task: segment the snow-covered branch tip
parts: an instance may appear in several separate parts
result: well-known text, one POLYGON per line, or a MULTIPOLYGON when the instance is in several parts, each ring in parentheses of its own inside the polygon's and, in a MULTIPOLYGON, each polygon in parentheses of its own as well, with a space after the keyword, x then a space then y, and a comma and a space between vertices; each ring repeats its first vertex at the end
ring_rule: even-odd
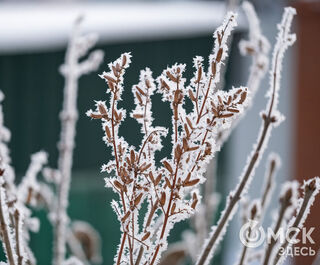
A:
POLYGON ((242 3, 242 7, 246 15, 248 21, 249 29, 249 40, 241 40, 239 44, 239 48, 242 55, 248 55, 252 56, 253 62, 250 68, 250 72, 248 80, 249 87, 253 95, 254 95, 257 89, 262 78, 267 71, 269 62, 268 55, 270 48, 270 44, 266 37, 262 34, 259 19, 255 11, 253 5, 249 2, 245 1, 242 3))
MULTIPOLYGON (((250 2, 245 1, 242 3, 242 7, 246 15, 248 21, 249 27, 249 40, 241 40, 239 44, 240 53, 244 56, 250 56, 252 59, 251 65, 249 69, 249 75, 246 86, 250 92, 248 96, 248 102, 246 110, 250 108, 254 99, 256 92, 260 86, 261 82, 265 76, 267 72, 269 62, 268 53, 269 55, 270 46, 269 42, 265 36, 263 35, 261 31, 259 18, 258 18, 253 6, 250 2)), ((241 116, 240 114, 238 119, 234 120, 232 126, 231 130, 220 130, 218 134, 218 138, 217 140, 221 146, 227 140, 233 130, 245 115, 247 111, 243 111, 241 116)))

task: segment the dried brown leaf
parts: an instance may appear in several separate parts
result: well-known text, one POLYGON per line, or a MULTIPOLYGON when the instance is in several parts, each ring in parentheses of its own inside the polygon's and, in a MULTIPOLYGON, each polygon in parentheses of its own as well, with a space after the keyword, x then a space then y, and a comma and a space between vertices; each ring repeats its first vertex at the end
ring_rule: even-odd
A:
POLYGON ((196 99, 191 89, 189 89, 188 93, 189 91, 189 96, 192 101, 196 101, 196 99))
POLYGON ((170 71, 167 71, 166 74, 170 80, 176 83, 178 82, 178 78, 177 78, 170 73, 170 71))
POLYGON ((156 186, 160 183, 162 176, 162 174, 160 173, 155 180, 154 186, 155 185, 156 186))
POLYGON ((190 181, 185 181, 184 184, 185 187, 188 187, 196 185, 200 180, 201 179, 194 179, 190 181))
POLYGON ((164 192, 162 192, 160 200, 160 205, 163 206, 164 206, 166 199, 166 193, 164 192))
POLYGON ((168 163, 170 162, 164 161, 163 160, 163 164, 166 169, 172 174, 173 174, 173 170, 170 164, 168 163))
POLYGON ((167 186, 171 189, 172 187, 170 182, 168 178, 166 177, 165 176, 165 181, 167 186))
POLYGON ((217 56, 216 61, 219 62, 220 62, 222 57, 223 51, 223 50, 224 49, 220 48, 217 54, 217 56))
POLYGON ((118 180, 114 180, 114 186, 118 188, 119 190, 123 191, 124 187, 118 180))
POLYGON ((188 117, 186 117, 187 122, 190 128, 193 130, 193 126, 192 123, 188 117))
POLYGON ((144 241, 149 238, 150 234, 149 230, 148 232, 144 234, 144 235, 141 239, 141 241, 144 241))
POLYGON ((111 138, 111 133, 109 128, 106 124, 105 129, 105 131, 108 138, 111 138))
POLYGON ((144 118, 144 115, 142 114, 133 114, 133 116, 135 119, 139 119, 144 118))
POLYGON ((138 206, 140 202, 143 195, 143 193, 141 193, 135 198, 134 203, 135 204, 133 205, 138 206))
POLYGON ((116 83, 116 80, 113 78, 107 75, 104 75, 103 77, 108 80, 108 81, 112 83, 116 83))
POLYGON ((130 215, 130 211, 127 211, 127 212, 121 219, 122 224, 130 215))
POLYGON ((146 96, 146 95, 142 89, 140 87, 136 86, 136 88, 139 92, 141 95, 146 96))

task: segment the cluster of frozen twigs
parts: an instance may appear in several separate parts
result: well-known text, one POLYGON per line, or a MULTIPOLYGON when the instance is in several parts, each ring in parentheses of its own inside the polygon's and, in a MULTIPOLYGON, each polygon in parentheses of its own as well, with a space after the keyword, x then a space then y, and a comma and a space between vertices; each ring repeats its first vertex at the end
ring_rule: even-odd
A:
MULTIPOLYGON (((253 61, 247 87, 233 88, 226 92, 217 89, 220 78, 221 67, 228 54, 227 40, 236 25, 236 14, 229 11, 223 23, 214 33, 215 42, 207 70, 203 65, 203 58, 198 56, 194 58, 194 75, 188 84, 184 78, 185 64, 177 64, 167 68, 155 81, 149 68, 141 71, 139 83, 132 87, 136 107, 129 115, 141 124, 142 142, 138 148, 129 145, 123 137, 119 135, 119 128, 126 117, 126 111, 118 107, 124 88, 124 75, 131 62, 131 53, 125 53, 118 59, 108 65, 110 71, 101 73, 100 77, 105 80, 108 86, 107 92, 110 96, 109 105, 104 101, 97 101, 95 110, 88 111, 87 116, 101 121, 105 135, 103 139, 107 146, 111 147, 114 159, 102 166, 102 172, 107 172, 110 176, 105 179, 106 185, 119 195, 119 200, 112 201, 112 206, 120 222, 122 235, 114 261, 116 265, 125 264, 159 264, 162 253, 169 247, 167 241, 170 231, 176 223, 191 217, 199 208, 201 196, 199 192, 199 185, 205 181, 204 175, 206 167, 251 103, 254 94, 267 70, 269 43, 261 33, 258 20, 252 7, 248 2, 243 5, 250 21, 250 40, 241 42, 240 46, 242 53, 252 55, 253 61), (167 128, 152 126, 152 97, 156 92, 162 94, 162 100, 169 103, 172 113, 171 156, 155 161, 155 153, 162 148, 161 139, 169 134, 167 128), (187 112, 184 104, 187 97, 194 104, 191 111, 187 112), (146 212, 141 209, 147 205, 146 212)), ((280 84, 280 75, 284 53, 295 41, 295 35, 290 32, 291 22, 296 10, 292 8, 286 8, 281 22, 278 26, 279 31, 273 53, 270 74, 270 87, 267 95, 269 99, 265 111, 261 113, 262 124, 259 136, 242 174, 238 185, 228 196, 226 206, 217 224, 196 254, 196 264, 201 265, 209 263, 218 244, 222 239, 229 223, 236 211, 241 200, 247 192, 249 185, 269 139, 271 130, 284 119, 277 109, 280 84)), ((287 221, 287 225, 301 228, 320 186, 319 179, 315 178, 304 184, 304 197, 297 200, 297 184, 286 184, 281 199, 281 208, 286 207, 279 215, 280 225, 287 221)), ((250 205, 246 217, 260 220, 271 190, 271 183, 267 182, 263 198, 250 205)), ((267 253, 263 258, 266 265, 272 259, 275 265, 280 263, 284 257, 279 255, 277 241, 265 248, 267 253)), ((247 260, 247 249, 243 248, 240 264, 247 260)), ((276 162, 272 158, 270 178, 273 174, 276 162)), ((176 264, 171 261, 166 264, 176 264)))
MULTIPOLYGON (((246 164, 237 186, 227 197, 226 207, 216 225, 209 230, 214 209, 217 203, 212 203, 212 194, 204 194, 204 198, 210 198, 201 203, 200 185, 205 181, 206 168, 253 101, 253 97, 267 71, 269 43, 261 32, 258 19, 252 6, 245 2, 243 6, 249 19, 249 40, 240 42, 241 53, 252 56, 252 64, 246 87, 233 88, 228 91, 218 90, 222 66, 228 55, 228 41, 236 25, 236 14, 229 11, 223 23, 214 33, 214 49, 209 58, 208 67, 204 67, 202 56, 194 57, 194 76, 188 83, 184 77, 186 64, 176 64, 164 70, 155 80, 149 67, 141 71, 139 83, 132 88, 136 107, 130 114, 141 126, 142 142, 139 147, 131 146, 119 134, 119 128, 126 116, 126 111, 118 107, 124 88, 124 75, 131 62, 131 53, 125 53, 114 62, 109 64, 109 70, 99 76, 107 82, 111 102, 96 101, 96 110, 86 112, 91 118, 100 120, 105 134, 103 140, 112 150, 114 159, 102 166, 102 170, 110 175, 106 179, 106 186, 111 188, 119 195, 119 199, 112 201, 112 206, 119 220, 122 234, 114 263, 136 265, 177 264, 177 257, 189 255, 197 265, 208 265, 240 203, 245 197, 256 168, 260 161, 270 137, 271 130, 284 119, 277 110, 281 71, 284 52, 295 42, 295 35, 290 32, 291 22, 296 10, 286 8, 281 22, 278 26, 278 34, 271 61, 270 84, 266 109, 261 113, 262 123, 260 133, 246 164), (182 247, 169 260, 171 248, 164 256, 168 258, 160 260, 168 246, 167 239, 175 224, 194 215, 195 231, 181 243, 182 247), (172 112, 172 130, 153 126, 152 107, 152 95, 160 93, 164 102, 168 102, 172 112), (156 162, 155 153, 162 148, 161 139, 167 136, 172 131, 171 138, 172 150, 171 155, 156 162), (191 112, 186 110, 185 103, 189 99, 193 105, 191 112)), ((39 152, 32 156, 30 165, 20 184, 16 184, 7 144, 10 139, 10 131, 4 126, 1 104, 0 106, 0 233, 4 251, 9 265, 36 264, 36 260, 29 246, 29 231, 36 232, 39 228, 39 221, 32 216, 32 209, 37 206, 47 209, 49 218, 54 228, 54 265, 75 265, 92 263, 100 255, 85 248, 99 245, 98 235, 89 224, 79 221, 70 221, 67 212, 77 115, 77 101, 78 79, 82 75, 96 70, 104 57, 100 51, 94 51, 84 61, 79 61, 97 41, 94 36, 83 36, 79 34, 80 18, 76 23, 67 51, 65 64, 60 69, 65 79, 63 110, 60 115, 61 123, 58 169, 44 168, 47 161, 47 153, 39 152), (66 260, 66 247, 67 243, 72 253, 66 260), (37 178, 40 172, 45 176, 42 181, 37 178), (80 238, 86 238, 86 243, 82 242, 80 238)), ((315 198, 320 189, 320 178, 313 178, 302 184, 303 195, 299 198, 299 184, 293 181, 284 184, 280 197, 280 206, 274 224, 275 234, 281 227, 295 228, 292 238, 297 236, 305 221, 315 198)), ((249 219, 256 224, 261 224, 273 189, 278 161, 275 156, 271 156, 268 163, 265 184, 260 197, 242 209, 244 222, 249 219)), ((281 251, 289 247, 292 241, 283 243, 273 240, 261 250, 254 252, 245 245, 239 252, 239 265, 259 260, 262 265, 281 264, 286 257, 281 251)), ((250 227, 248 234, 253 233, 250 227)), ((4 97, 1 92, 0 101, 4 97)))
MULTIPOLYGON (((78 114, 76 105, 77 99, 78 80, 81 75, 97 70, 103 58, 103 53, 97 50, 92 52, 87 59, 79 62, 95 44, 97 39, 95 35, 80 35, 81 17, 76 22, 66 55, 66 61, 60 69, 65 79, 63 110, 60 117, 61 121, 61 135, 59 145, 59 153, 58 170, 44 168, 48 158, 46 153, 42 151, 31 156, 31 162, 20 184, 16 184, 14 169, 10 166, 11 161, 7 144, 10 139, 10 132, 4 125, 2 106, 0 106, 0 226, 1 238, 9 265, 36 264, 36 260, 29 246, 29 232, 37 232, 39 228, 39 220, 32 216, 32 209, 38 207, 45 208, 48 212, 48 216, 55 230, 54 241, 54 265, 67 264, 71 265, 84 264, 91 262, 99 261, 99 238, 93 228, 85 222, 75 221, 70 224, 67 214, 68 198, 69 187, 71 178, 72 161, 77 118, 78 114), (66 244, 68 244, 73 256, 66 260, 66 244), (43 181, 37 178, 40 172, 44 175, 43 181), (82 242, 81 238, 85 238, 86 242, 82 242), (89 247, 90 251, 84 247, 89 247)), ((5 97, 0 90, 0 102, 5 97)))

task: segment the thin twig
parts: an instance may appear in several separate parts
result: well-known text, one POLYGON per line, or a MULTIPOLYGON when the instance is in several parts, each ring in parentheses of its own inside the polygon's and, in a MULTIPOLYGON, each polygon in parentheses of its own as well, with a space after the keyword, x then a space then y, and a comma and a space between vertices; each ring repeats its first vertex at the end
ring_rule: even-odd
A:
MULTIPOLYGON (((286 212, 288 208, 291 204, 290 200, 291 200, 292 193, 287 193, 284 198, 281 199, 281 207, 279 211, 279 213, 276 224, 273 230, 274 234, 277 234, 280 228, 284 218, 286 212)), ((267 248, 265 254, 263 262, 263 265, 268 265, 270 260, 272 251, 277 241, 272 237, 270 243, 267 244, 267 248)))
POLYGON ((68 220, 68 216, 67 212, 69 191, 71 182, 71 175, 73 160, 73 152, 75 143, 76 125, 78 117, 77 106, 78 80, 81 75, 85 74, 97 69, 101 62, 104 54, 100 51, 95 51, 90 54, 86 60, 79 62, 80 58, 87 54, 88 50, 94 45, 95 41, 92 40, 90 36, 82 36, 80 41, 80 25, 82 21, 81 17, 76 20, 73 32, 69 42, 68 48, 66 54, 65 63, 61 66, 60 70, 65 79, 63 109, 60 115, 61 123, 61 130, 59 146, 59 150, 58 169, 61 175, 61 179, 57 186, 57 205, 54 229, 54 265, 62 265, 65 258, 66 248, 66 239, 68 220))
POLYGON ((306 183, 304 191, 304 198, 296 217, 294 220, 293 224, 288 228, 288 231, 293 231, 293 235, 291 236, 290 240, 285 240, 285 242, 280 246, 278 251, 274 259, 273 264, 275 265, 279 264, 280 260, 284 261, 284 256, 280 253, 285 252, 288 246, 296 237, 300 231, 302 226, 305 221, 306 218, 310 211, 310 208, 312 205, 315 195, 317 195, 319 191, 319 180, 318 178, 314 178, 308 183, 306 183), (295 228, 294 230, 292 229, 295 228))
MULTIPOLYGON (((254 151, 249 163, 245 171, 245 173, 235 193, 230 199, 229 203, 220 220, 218 225, 215 230, 202 253, 198 262, 197 261, 197 265, 204 265, 210 253, 212 248, 216 242, 222 231, 227 224, 229 220, 228 220, 233 210, 237 205, 240 199, 248 181, 255 167, 259 157, 261 155, 260 152, 271 124, 271 113, 273 105, 273 99, 269 109, 268 115, 263 121, 263 129, 261 134, 258 140, 258 144, 254 151)), ((272 98, 274 97, 274 89, 272 98)))
MULTIPOLYGON (((259 216, 261 208, 260 210, 259 207, 260 209, 259 203, 260 203, 259 201, 255 201, 252 206, 250 210, 250 219, 253 220, 254 220, 259 216)), ((246 255, 248 250, 247 246, 245 245, 242 250, 242 252, 240 258, 239 265, 241 265, 245 264, 246 259, 246 255)), ((249 227, 248 234, 248 238, 251 238, 252 231, 251 227, 249 227)))
MULTIPOLYGON (((3 238, 3 242, 5 247, 5 251, 8 259, 9 265, 16 265, 14 257, 16 255, 10 239, 9 232, 9 228, 10 230, 9 224, 7 224, 8 220, 7 221, 4 215, 4 211, 3 206, 6 202, 6 198, 4 198, 2 197, 6 195, 3 188, 1 183, 0 192, 0 220, 1 230, 1 234, 3 238)), ((1 179, 0 180, 2 184, 3 182, 3 178, 1 175, 1 179)), ((3 175, 3 171, 1 171, 2 173, 3 175)))
POLYGON ((273 183, 275 170, 277 165, 276 163, 276 159, 275 158, 271 158, 269 165, 266 184, 265 185, 263 193, 261 200, 261 211, 262 209, 262 212, 265 207, 268 200, 269 195, 270 195, 273 183))
MULTIPOLYGON (((271 157, 269 163, 269 167, 266 169, 268 170, 267 175, 267 179, 263 192, 262 199, 258 200, 259 206, 259 213, 258 215, 256 210, 253 213, 251 209, 251 215, 250 220, 255 220, 261 223, 263 219, 263 213, 266 206, 267 200, 271 192, 272 188, 273 177, 275 172, 276 166, 276 161, 275 157, 271 157)), ((239 265, 244 265, 247 261, 246 254, 247 256, 248 249, 247 245, 243 245, 242 252, 240 258, 239 265)), ((251 236, 252 231, 251 227, 249 227, 248 236, 249 239, 251 236)), ((244 218, 243 223, 247 222, 247 216, 244 216, 244 218)), ((291 198, 286 199, 290 201, 291 198)), ((281 221, 283 217, 284 216, 281 216, 281 221)))
POLYGON ((18 210, 16 208, 16 211, 14 213, 15 224, 14 226, 15 230, 16 248, 18 261, 18 265, 22 265, 23 258, 21 254, 20 243, 20 235, 19 230, 20 214, 18 210))

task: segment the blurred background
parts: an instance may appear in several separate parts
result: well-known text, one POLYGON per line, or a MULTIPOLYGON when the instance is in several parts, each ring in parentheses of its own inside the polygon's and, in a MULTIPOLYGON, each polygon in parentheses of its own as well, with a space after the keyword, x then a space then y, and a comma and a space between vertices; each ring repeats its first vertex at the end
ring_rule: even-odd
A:
MULTIPOLYGON (((167 66, 176 63, 187 63, 187 78, 191 77, 193 56, 200 55, 207 58, 213 47, 212 33, 222 21, 228 3, 221 1, 105 1, 0 1, 0 89, 5 93, 4 109, 6 126, 13 132, 10 146, 12 159, 18 178, 22 177, 30 161, 30 154, 42 150, 49 152, 49 165, 56 168, 58 142, 60 129, 59 113, 62 107, 63 78, 57 68, 63 63, 67 43, 75 18, 80 14, 84 14, 83 32, 97 32, 100 38, 97 46, 105 52, 104 62, 97 72, 80 78, 78 104, 79 114, 69 212, 71 219, 89 221, 99 232, 102 239, 103 264, 111 264, 119 242, 119 225, 109 203, 113 197, 112 191, 104 188, 104 175, 99 173, 100 166, 110 160, 110 151, 102 142, 102 132, 100 126, 86 117, 84 112, 93 107, 93 100, 105 99, 106 84, 96 75, 107 69, 107 63, 116 59, 124 52, 132 52, 133 62, 126 74, 123 106, 129 110, 133 109, 132 85, 137 83, 140 69, 150 66, 156 78, 167 66)), ((262 185, 266 159, 271 150, 282 157, 282 165, 277 177, 277 184, 296 177, 299 181, 319 175, 320 141, 320 130, 318 102, 320 96, 319 81, 320 57, 318 49, 320 38, 320 6, 318 1, 301 1, 257 0, 252 1, 260 17, 262 30, 270 42, 274 43, 277 30, 276 24, 280 21, 284 5, 294 5, 299 12, 293 29, 298 35, 298 41, 286 54, 284 65, 279 109, 286 117, 285 122, 275 129, 267 150, 258 169, 250 190, 250 198, 258 197, 262 185)), ((268 78, 265 78, 256 96, 254 105, 236 129, 219 155, 218 188, 223 197, 235 185, 257 136, 260 125, 259 114, 266 104, 265 93, 268 87, 268 78)), ((230 58, 226 66, 225 89, 246 84, 249 71, 250 59, 240 56, 238 49, 239 40, 247 37, 247 21, 240 10, 238 25, 231 46, 230 58)), ((40 233, 32 236, 32 245, 39 264, 50 264, 52 248, 52 231, 45 212, 39 211, 35 214, 41 218, 40 233)), ((241 245, 238 235, 240 224, 236 217, 214 264, 233 264, 237 256, 229 253, 238 253, 241 245)), ((129 117, 120 131, 130 144, 140 145, 139 125, 129 117)), ((160 97, 155 97, 155 120, 160 125, 169 126, 170 109, 160 109, 160 97)), ((315 204, 307 225, 314 226, 320 222, 319 204, 315 204)), ((178 241, 187 224, 181 222, 171 233, 169 241, 178 241)), ((313 257, 302 257, 296 260, 297 264, 311 264, 313 257)), ((314 231, 313 238, 317 239, 315 249, 319 249, 320 231, 314 231)), ((277 205, 277 197, 272 202, 273 207, 277 205)), ((271 213, 265 223, 271 222, 271 213)))

